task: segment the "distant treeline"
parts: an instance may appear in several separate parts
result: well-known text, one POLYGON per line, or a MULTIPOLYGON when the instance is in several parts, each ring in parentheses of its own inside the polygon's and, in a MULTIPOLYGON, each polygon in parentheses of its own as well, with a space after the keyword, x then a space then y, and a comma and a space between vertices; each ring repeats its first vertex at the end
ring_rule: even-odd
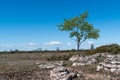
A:
POLYGON ((107 52, 113 54, 120 54, 120 45, 116 44, 108 44, 110 45, 105 45, 98 47, 95 49, 91 48, 93 49, 79 50, 72 49, 70 50, 39 50, 25 51, 21 51, 17 49, 16 50, 6 51, 1 51, 0 54, 8 54, 21 53, 55 53, 53 52, 57 53, 58 51, 58 53, 71 52, 69 53, 74 52, 79 53, 83 52, 87 54, 91 54, 100 53, 107 52))
POLYGON ((56 50, 45 50, 41 51, 37 50, 27 51, 22 51, 15 49, 17 50, 5 51, 1 51, 0 54, 8 54, 21 53, 55 53, 53 52, 57 53, 58 51, 58 53, 71 52, 84 52, 89 50, 80 50, 78 51, 74 49, 70 50, 58 50, 60 51, 56 50))

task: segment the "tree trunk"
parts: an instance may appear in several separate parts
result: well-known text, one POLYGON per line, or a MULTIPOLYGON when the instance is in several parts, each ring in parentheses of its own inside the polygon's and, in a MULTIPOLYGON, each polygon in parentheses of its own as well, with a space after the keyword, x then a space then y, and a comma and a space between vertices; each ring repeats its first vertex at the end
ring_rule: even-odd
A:
POLYGON ((77 51, 79 51, 80 43, 79 39, 77 42, 77 51))

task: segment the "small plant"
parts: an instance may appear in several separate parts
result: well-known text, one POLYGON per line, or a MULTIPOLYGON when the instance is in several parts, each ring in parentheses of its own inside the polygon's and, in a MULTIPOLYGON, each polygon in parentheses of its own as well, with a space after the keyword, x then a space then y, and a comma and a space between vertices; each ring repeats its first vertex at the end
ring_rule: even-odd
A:
POLYGON ((100 57, 97 58, 98 63, 103 62, 105 58, 105 57, 100 56, 100 57))
POLYGON ((94 44, 91 44, 90 50, 94 50, 94 44))

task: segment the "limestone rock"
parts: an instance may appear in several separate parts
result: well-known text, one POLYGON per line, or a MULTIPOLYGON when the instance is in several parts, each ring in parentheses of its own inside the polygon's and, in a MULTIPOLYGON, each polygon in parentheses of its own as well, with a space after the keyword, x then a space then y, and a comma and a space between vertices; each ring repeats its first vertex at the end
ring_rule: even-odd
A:
POLYGON ((105 60, 103 62, 99 63, 97 67, 97 71, 101 71, 99 70, 103 69, 107 71, 113 72, 119 74, 120 74, 120 54, 114 55, 112 55, 108 54, 107 56, 106 54, 105 60))
POLYGON ((61 66, 59 66, 50 71, 50 79, 53 80, 71 80, 76 77, 81 77, 82 73, 83 72, 80 73, 79 71, 79 73, 76 71, 71 70, 73 69, 66 67, 68 68, 61 66))
POLYGON ((54 61, 56 62, 51 62, 41 63, 37 63, 35 64, 39 67, 37 68, 44 69, 52 69, 58 66, 62 66, 65 65, 64 61, 54 61))

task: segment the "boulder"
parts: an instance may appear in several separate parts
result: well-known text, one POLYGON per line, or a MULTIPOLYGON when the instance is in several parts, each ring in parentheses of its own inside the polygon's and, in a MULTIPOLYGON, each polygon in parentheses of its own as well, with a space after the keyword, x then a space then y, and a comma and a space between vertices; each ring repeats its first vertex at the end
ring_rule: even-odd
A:
POLYGON ((50 79, 53 80, 71 80, 76 77, 81 77, 82 73, 83 72, 78 72, 71 69, 73 68, 67 67, 59 66, 50 71, 50 79))
POLYGON ((38 68, 43 69, 52 69, 58 66, 62 66, 66 64, 65 63, 64 61, 55 61, 53 62, 49 62, 39 63, 37 62, 36 64, 38 68))
POLYGON ((113 72, 119 74, 120 74, 120 54, 115 55, 111 55, 110 54, 106 55, 106 56, 103 62, 99 63, 97 67, 97 71, 101 71, 99 70, 103 69, 107 71, 109 71, 113 73, 113 72))
POLYGON ((60 67, 57 67, 50 71, 50 79, 53 80, 68 80, 70 76, 68 76, 69 72, 70 71, 66 70, 68 69, 62 66, 58 66, 60 67))
POLYGON ((99 54, 88 55, 90 56, 85 56, 75 55, 69 59, 69 60, 73 62, 72 66, 76 67, 79 66, 91 65, 97 63, 98 63, 98 58, 103 57, 104 57, 108 54, 106 53, 97 53, 99 54))
POLYGON ((68 60, 74 62, 78 60, 79 60, 80 56, 79 58, 79 55, 75 55, 73 56, 68 60))
POLYGON ((84 63, 82 63, 74 62, 72 65, 72 67, 83 66, 87 65, 84 63))

